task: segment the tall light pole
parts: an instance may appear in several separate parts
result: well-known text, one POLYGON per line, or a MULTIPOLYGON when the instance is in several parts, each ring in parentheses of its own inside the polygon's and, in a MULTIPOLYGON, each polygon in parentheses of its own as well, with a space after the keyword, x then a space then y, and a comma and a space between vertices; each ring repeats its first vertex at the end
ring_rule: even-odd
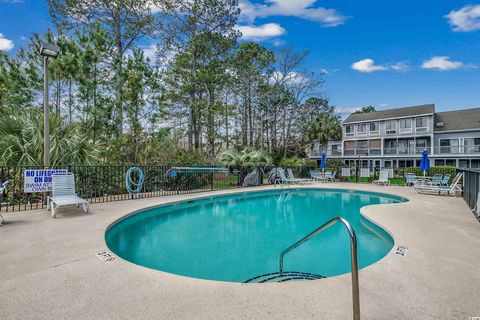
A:
POLYGON ((50 165, 50 145, 49 122, 49 99, 48 76, 48 71, 49 59, 51 58, 56 59, 60 53, 60 48, 54 45, 50 44, 43 43, 40 50, 40 55, 44 57, 44 98, 43 102, 44 112, 44 166, 46 167, 50 165))

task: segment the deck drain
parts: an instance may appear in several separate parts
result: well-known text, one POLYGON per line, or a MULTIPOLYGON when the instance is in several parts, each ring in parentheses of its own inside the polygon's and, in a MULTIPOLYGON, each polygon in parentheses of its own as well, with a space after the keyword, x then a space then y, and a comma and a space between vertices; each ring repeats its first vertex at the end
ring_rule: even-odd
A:
POLYGON ((116 259, 116 257, 110 253, 106 251, 100 251, 102 252, 98 252, 94 254, 105 263, 109 263, 115 261, 116 259))
POLYGON ((395 250, 395 254, 398 255, 402 256, 406 256, 407 252, 408 252, 408 248, 403 246, 398 246, 395 250))

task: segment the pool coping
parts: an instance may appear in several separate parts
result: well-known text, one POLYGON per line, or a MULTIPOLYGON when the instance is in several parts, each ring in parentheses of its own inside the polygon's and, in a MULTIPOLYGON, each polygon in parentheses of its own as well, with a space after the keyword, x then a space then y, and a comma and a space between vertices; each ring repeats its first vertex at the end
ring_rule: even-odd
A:
MULTIPOLYGON (((45 210, 4 215, 8 223, 0 228, 0 260, 10 262, 0 265, 0 309, 5 310, 6 318, 46 319, 71 317, 85 319, 110 317, 117 318, 209 319, 213 318, 248 319, 326 319, 347 318, 351 316, 351 290, 350 273, 316 281, 265 284, 261 285, 197 279, 146 268, 119 258, 113 263, 105 264, 92 254, 106 248, 104 236, 107 227, 133 211, 144 210, 148 207, 184 200, 194 200, 219 195, 268 190, 273 186, 251 189, 241 189, 98 204, 91 205, 92 215, 83 215, 74 208, 61 211, 58 219, 52 219, 45 210), (97 287, 107 281, 109 285, 97 287)), ((396 245, 406 245, 410 248, 406 257, 398 257, 391 252, 375 263, 360 270, 360 294, 363 318, 402 319, 408 318, 439 319, 467 318, 480 315, 480 307, 474 302, 479 300, 480 275, 471 266, 480 264, 480 226, 461 199, 415 194, 411 188, 334 183, 330 184, 317 184, 293 188, 320 188, 369 191, 408 198, 405 203, 371 205, 361 208, 362 215, 391 235, 396 245)))

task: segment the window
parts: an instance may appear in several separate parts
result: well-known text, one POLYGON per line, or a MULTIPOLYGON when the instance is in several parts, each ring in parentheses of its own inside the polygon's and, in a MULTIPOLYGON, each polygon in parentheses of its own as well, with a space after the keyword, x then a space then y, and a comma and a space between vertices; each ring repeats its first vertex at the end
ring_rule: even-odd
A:
POLYGON ((419 117, 415 119, 416 121, 416 132, 421 132, 428 131, 428 117, 419 117))
POLYGON ((411 132, 412 124, 412 123, 411 119, 402 119, 399 121, 400 131, 401 132, 411 132))
POLYGON ((354 129, 353 125, 346 125, 345 128, 345 132, 346 136, 354 136, 354 129))
POLYGON ((386 134, 396 134, 396 121, 394 120, 390 120, 392 121, 386 121, 386 134))
POLYGON ((440 139, 440 153, 455 154, 459 153, 459 139, 440 139))
POLYGON ((379 132, 379 123, 377 122, 372 122, 374 123, 370 123, 370 134, 378 134, 379 132))
POLYGON ((480 153, 480 138, 465 138, 464 141, 464 146, 465 153, 480 153))
POLYGON ((365 135, 366 133, 366 131, 367 127, 365 123, 361 124, 358 124, 357 127, 357 134, 361 135, 365 135))

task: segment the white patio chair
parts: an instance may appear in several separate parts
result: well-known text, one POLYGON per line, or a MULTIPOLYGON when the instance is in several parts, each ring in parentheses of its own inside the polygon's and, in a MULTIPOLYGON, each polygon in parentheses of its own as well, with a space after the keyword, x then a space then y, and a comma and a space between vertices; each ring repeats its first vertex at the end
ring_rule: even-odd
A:
POLYGON ((447 195, 451 195, 458 196, 461 194, 462 190, 460 183, 460 181, 463 175, 462 173, 458 173, 454 179, 453 180, 451 185, 450 186, 446 186, 440 185, 442 186, 428 185, 424 185, 418 184, 414 185, 414 189, 419 193, 426 194, 424 193, 436 194, 440 195, 443 193, 447 195))
POLYGON ((52 217, 55 218, 56 216, 56 209, 60 207, 71 206, 78 206, 82 205, 84 213, 89 213, 89 207, 87 201, 77 196, 75 190, 75 179, 72 173, 66 174, 57 174, 52 176, 52 196, 47 198, 47 210, 51 210, 52 217))
POLYGON ((287 168, 287 171, 289 178, 295 182, 300 183, 308 183, 313 181, 313 179, 303 178, 297 178, 295 177, 292 169, 291 168, 287 168))
POLYGON ((295 182, 295 181, 287 177, 287 176, 284 169, 282 168, 277 168, 277 177, 275 180, 275 186, 276 184, 285 185, 294 184, 295 182))
POLYGON ((379 179, 377 180, 375 180, 371 183, 379 185, 383 184, 384 186, 388 186, 390 183, 389 178, 389 174, 388 170, 381 170, 379 175, 379 179))

